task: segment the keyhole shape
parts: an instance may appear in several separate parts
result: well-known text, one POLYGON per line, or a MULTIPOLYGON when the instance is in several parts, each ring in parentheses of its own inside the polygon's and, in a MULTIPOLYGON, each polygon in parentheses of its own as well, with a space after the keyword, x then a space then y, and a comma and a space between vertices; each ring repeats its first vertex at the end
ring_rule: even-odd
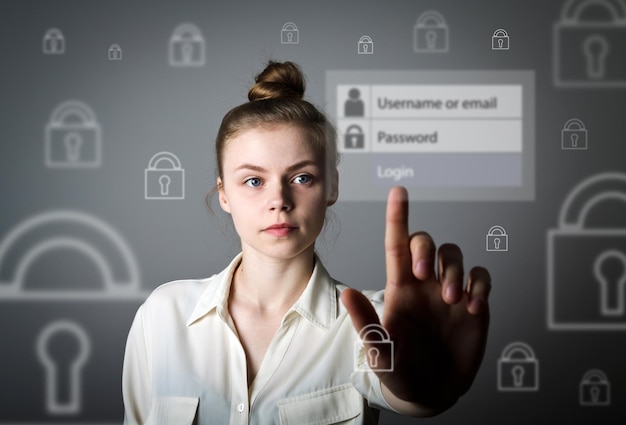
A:
POLYGON ((604 77, 605 73, 606 57, 608 53, 609 49, 608 43, 604 37, 596 34, 588 37, 583 44, 583 53, 584 53, 587 65, 587 74, 590 79, 600 79, 604 77))
POLYGON ((619 316, 624 314, 625 307, 624 292, 626 284, 626 255, 620 251, 614 250, 609 250, 604 252, 596 258, 594 265, 594 275, 600 287, 600 309, 602 314, 606 316, 619 316))
POLYGON ((159 182, 161 190, 161 195, 165 196, 169 195, 169 189, 171 182, 171 178, 167 175, 163 175, 159 177, 159 182))
POLYGON ((182 50, 183 63, 188 64, 192 62, 193 51, 193 47, 191 43, 187 42, 185 42, 182 46, 181 50, 182 50))
POLYGON ((377 368, 378 366, 378 362, 380 354, 380 350, 376 347, 371 347, 368 351, 368 355, 370 363, 370 367, 373 368, 377 368))
POLYGON ((69 162, 77 162, 80 158, 80 153, 83 141, 79 133, 71 132, 65 136, 64 140, 64 144, 66 151, 66 156, 69 162))
POLYGON ((365 54, 367 54, 369 49, 369 45, 367 44, 363 44, 363 49, 365 54))
POLYGON ((57 321, 45 327, 36 341, 36 348, 38 359, 44 368, 45 378, 45 389, 46 409, 50 414, 61 415, 72 415, 80 412, 82 400, 82 370, 90 354, 90 341, 85 331, 78 324, 68 321, 57 321), (55 338, 60 338, 60 334, 65 334, 75 340, 77 344, 77 349, 70 358, 59 359, 57 353, 52 352, 51 345, 55 338))
POLYGON ((437 39, 437 35, 435 31, 430 30, 425 34, 428 49, 432 50, 435 49, 437 39))
POLYGON ((512 368, 511 373, 513 377, 513 383, 515 387, 521 387, 523 384, 524 380, 523 380, 525 372, 524 368, 519 365, 517 365, 512 368))
POLYGON ((290 32, 288 32, 287 35, 288 42, 292 42, 293 36, 294 35, 290 32))
POLYGON ((500 48, 504 47, 503 46, 503 44, 504 40, 500 38, 500 39, 497 40, 498 46, 500 48))
POLYGON ((494 242, 495 248, 496 250, 500 249, 500 245, 501 241, 500 238, 494 238, 494 242))
POLYGON ((571 145, 573 147, 577 147, 577 143, 579 138, 579 135, 575 133, 573 133, 570 135, 571 145))
POLYGON ((600 396, 600 389, 596 386, 594 386, 590 388, 590 392, 591 398, 592 403, 596 404, 599 402, 600 396))

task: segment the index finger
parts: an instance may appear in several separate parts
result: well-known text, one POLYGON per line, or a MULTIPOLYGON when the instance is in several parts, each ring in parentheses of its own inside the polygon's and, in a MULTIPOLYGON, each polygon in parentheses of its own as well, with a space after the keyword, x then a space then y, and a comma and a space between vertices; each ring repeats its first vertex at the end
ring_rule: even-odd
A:
POLYGON ((408 223, 408 195, 407 191, 404 187, 398 186, 391 189, 388 196, 386 212, 385 249, 387 286, 397 286, 409 281, 412 277, 411 256, 409 244, 408 223))

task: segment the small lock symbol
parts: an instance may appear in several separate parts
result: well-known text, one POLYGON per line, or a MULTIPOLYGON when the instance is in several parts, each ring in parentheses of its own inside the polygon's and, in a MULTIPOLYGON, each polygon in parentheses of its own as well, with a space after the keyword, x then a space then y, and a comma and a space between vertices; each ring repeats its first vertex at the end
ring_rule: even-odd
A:
POLYGON ((359 367, 359 363, 360 355, 364 347, 363 341, 368 341, 368 346, 365 358, 370 370, 375 371, 394 371, 394 345, 390 338, 389 334, 385 328, 378 324, 369 324, 362 328, 359 334, 360 341, 355 341, 354 346, 354 356, 355 360, 354 371, 368 371, 359 367), (379 360, 381 353, 389 353, 390 365, 383 365, 379 360))
POLYGON ((75 101, 66 101, 58 106, 53 112, 45 130, 45 162, 48 167, 57 168, 74 168, 97 167, 101 165, 101 129, 91 108, 83 102, 75 101))
POLYGON ((509 50, 509 36, 506 30, 502 29, 497 29, 492 36, 492 50, 509 50))
POLYGON ((362 35, 364 36, 361 36, 358 42, 357 49, 358 47, 358 54, 373 54, 374 52, 374 48, 373 41, 371 37, 366 35, 362 35))
POLYGON ((436 11, 426 11, 419 16, 414 27, 414 51, 417 53, 444 53, 449 51, 449 28, 442 14, 436 11))
POLYGON ((578 119, 574 118, 567 121, 564 125, 561 131, 562 150, 586 150, 588 146, 588 133, 583 122, 578 119))
POLYGON ((189 23, 183 23, 176 27, 169 41, 169 65, 179 67, 199 67, 205 65, 205 40, 200 30, 196 25, 189 23))
POLYGON ((505 347, 498 362, 498 390, 503 391, 537 391, 539 388, 539 364, 532 349, 528 344, 521 342, 513 342, 505 347))
POLYGON ((508 236, 504 228, 496 225, 491 227, 488 231, 486 237, 486 251, 508 251, 508 236))
POLYGON ((353 124, 348 127, 345 134, 344 139, 344 145, 346 149, 364 149, 364 135, 362 130, 360 126, 353 124))
POLYGON ((150 159, 148 168, 145 171, 145 199, 184 199, 185 193, 185 185, 184 170, 178 157, 172 153, 168 152, 159 152, 150 159), (163 164, 169 164, 169 167, 163 167, 163 164))
POLYGON ((610 384, 605 374, 601 370, 595 369, 587 371, 580 382, 579 391, 580 404, 583 406, 606 406, 610 405, 610 384))
POLYGON ((111 60, 122 60, 122 51, 121 47, 117 44, 113 44, 109 47, 108 54, 108 59, 111 60))
POLYGON ((299 31, 296 25, 292 22, 288 22, 283 25, 281 32, 281 44, 299 44, 299 31))
POLYGON ((43 38, 43 54, 65 54, 65 44, 66 46, 65 38, 62 32, 57 28, 52 28, 47 30, 43 38))

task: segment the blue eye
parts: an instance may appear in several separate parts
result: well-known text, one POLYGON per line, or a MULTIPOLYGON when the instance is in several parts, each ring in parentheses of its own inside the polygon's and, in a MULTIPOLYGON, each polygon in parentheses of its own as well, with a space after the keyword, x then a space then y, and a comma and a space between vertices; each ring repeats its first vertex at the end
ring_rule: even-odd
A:
POLYGON ((306 184, 311 182, 312 181, 312 177, 308 175, 299 175, 295 177, 293 181, 298 184, 306 184))
POLYGON ((254 178, 250 178, 245 181, 245 184, 251 187, 258 187, 261 185, 261 181, 259 178, 253 177, 254 178))

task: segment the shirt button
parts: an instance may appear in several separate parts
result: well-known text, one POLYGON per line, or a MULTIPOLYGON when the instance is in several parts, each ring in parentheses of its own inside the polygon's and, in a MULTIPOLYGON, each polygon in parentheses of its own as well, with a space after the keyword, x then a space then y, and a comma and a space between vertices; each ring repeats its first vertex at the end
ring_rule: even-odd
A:
POLYGON ((245 407, 243 403, 240 403, 237 407, 238 412, 241 413, 243 412, 245 407))

